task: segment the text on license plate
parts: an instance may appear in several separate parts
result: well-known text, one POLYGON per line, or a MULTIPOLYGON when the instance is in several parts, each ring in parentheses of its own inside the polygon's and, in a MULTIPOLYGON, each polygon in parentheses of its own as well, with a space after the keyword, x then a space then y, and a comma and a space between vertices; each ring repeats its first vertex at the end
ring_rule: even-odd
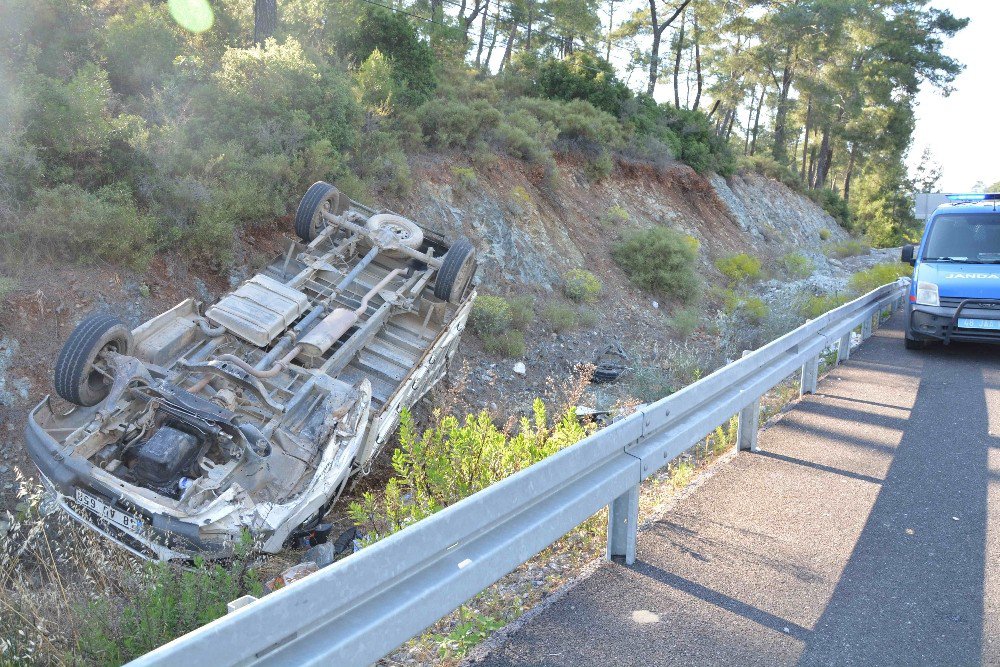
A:
POLYGON ((76 489, 76 502, 92 511, 100 517, 105 519, 125 530, 132 533, 140 533, 143 527, 143 522, 139 518, 110 506, 101 500, 87 493, 80 489, 76 489))
POLYGON ((959 318, 957 323, 959 328, 972 329, 983 329, 1000 330, 1000 320, 977 319, 965 318, 959 318))

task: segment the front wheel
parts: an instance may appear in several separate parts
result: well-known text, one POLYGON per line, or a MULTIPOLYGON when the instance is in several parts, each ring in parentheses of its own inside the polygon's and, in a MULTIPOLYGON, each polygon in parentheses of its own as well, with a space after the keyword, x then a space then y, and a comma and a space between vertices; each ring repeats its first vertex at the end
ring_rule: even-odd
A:
POLYGON ((919 340, 913 339, 906 335, 904 335, 905 348, 908 350, 922 350, 926 348, 929 342, 924 340, 919 340))
POLYGON ((96 313, 87 316, 78 324, 64 344, 55 366, 54 385, 57 394, 70 403, 87 407, 96 405, 110 393, 111 382, 106 370, 102 366, 102 356, 109 351, 125 355, 129 354, 132 343, 131 333, 123 322, 110 315, 96 313))

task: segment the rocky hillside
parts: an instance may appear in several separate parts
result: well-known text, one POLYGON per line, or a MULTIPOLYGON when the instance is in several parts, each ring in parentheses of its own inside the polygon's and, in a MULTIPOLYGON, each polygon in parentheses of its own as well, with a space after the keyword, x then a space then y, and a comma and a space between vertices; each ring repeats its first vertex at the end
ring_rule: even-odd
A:
MULTIPOLYGON (((823 252, 850 237, 813 202, 776 182, 754 175, 706 179, 681 164, 662 170, 620 164, 611 178, 597 184, 590 183, 579 165, 563 162, 556 183, 540 183, 524 173, 522 165, 499 163, 487 173, 477 173, 462 162, 439 156, 426 156, 415 161, 415 187, 407 198, 386 202, 391 208, 450 235, 467 234, 481 250, 480 293, 526 296, 535 317, 527 327, 524 354, 502 356, 487 352, 473 334, 465 336, 460 363, 453 371, 452 410, 489 409, 501 420, 528 408, 534 396, 548 396, 556 401, 578 364, 592 362, 598 349, 612 341, 622 342, 634 367, 628 381, 595 387, 586 400, 601 408, 625 400, 643 400, 676 387, 724 361, 737 347, 755 344, 745 336, 727 341, 726 325, 718 324, 720 305, 709 288, 696 306, 700 320, 693 329, 680 334, 670 321, 676 305, 634 286, 611 258, 610 249, 623 232, 665 224, 700 240, 699 263, 708 286, 722 282, 713 260, 735 253, 750 253, 768 267, 792 250, 812 260, 812 275, 793 284, 779 272, 755 287, 762 295, 795 288, 819 293, 842 287, 851 271, 872 264, 878 256, 853 257, 844 265, 823 252), (594 273, 604 286, 599 299, 574 315, 571 324, 559 320, 572 306, 561 297, 562 277, 567 270, 582 267, 594 273)), ((12 503, 14 467, 33 471, 19 440, 28 408, 51 390, 51 369, 65 337, 79 318, 94 308, 112 311, 135 325, 192 294, 209 303, 283 248, 291 234, 290 221, 284 219, 246 239, 239 263, 225 273, 189 267, 183 258, 167 253, 158 257, 144 275, 105 265, 44 267, 34 275, 21 277, 19 289, 7 298, 0 316, 0 491, 12 503)), ((772 334, 765 321, 755 334, 760 341, 772 334)))
POLYGON ((483 281, 491 286, 533 285, 552 290, 567 269, 583 266, 617 283, 608 249, 624 229, 668 225, 689 234, 701 241, 703 267, 711 274, 713 259, 741 251, 770 259, 794 250, 809 255, 817 264, 826 265, 823 246, 848 239, 848 233, 812 201, 781 184, 756 174, 704 178, 680 163, 666 170, 620 165, 613 177, 593 185, 574 164, 560 164, 563 176, 554 186, 533 182, 525 173, 499 165, 494 173, 467 177, 468 170, 442 159, 427 160, 415 170, 416 189, 410 197, 390 203, 407 215, 440 228, 449 234, 467 234, 480 247, 483 281), (827 229, 828 241, 821 241, 820 232, 827 229))

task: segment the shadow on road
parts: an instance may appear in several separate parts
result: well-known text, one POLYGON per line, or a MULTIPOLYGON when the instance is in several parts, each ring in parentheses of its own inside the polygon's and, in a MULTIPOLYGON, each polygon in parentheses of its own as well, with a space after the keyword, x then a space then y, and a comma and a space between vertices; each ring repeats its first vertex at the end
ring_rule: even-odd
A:
MULTIPOLYGON (((908 420, 901 423, 903 434, 874 505, 831 598, 813 631, 808 635, 800 664, 977 664, 981 663, 988 483, 988 448, 998 444, 990 435, 983 372, 983 360, 996 359, 998 348, 954 346, 905 355, 920 372, 918 393, 908 420)), ((800 406, 834 416, 839 408, 829 403, 821 408, 800 406)), ((845 418, 866 422, 857 410, 842 408, 845 418)))

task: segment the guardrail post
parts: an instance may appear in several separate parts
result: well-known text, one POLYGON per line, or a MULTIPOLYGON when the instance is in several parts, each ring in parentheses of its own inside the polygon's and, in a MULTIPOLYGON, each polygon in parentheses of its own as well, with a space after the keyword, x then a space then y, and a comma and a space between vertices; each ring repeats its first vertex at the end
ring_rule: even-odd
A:
POLYGON ((738 418, 737 441, 737 451, 747 451, 756 452, 758 449, 758 437, 760 410, 760 398, 757 398, 749 405, 740 411, 738 418))
POLYGON ((838 346, 837 363, 840 364, 849 360, 851 339, 852 332, 848 331, 841 339, 838 346))
POLYGON ((820 358, 818 355, 805 363, 802 367, 800 385, 800 397, 809 394, 813 394, 817 391, 819 370, 820 358))
POLYGON ((866 340, 871 337, 873 331, 873 327, 872 323, 873 315, 870 313, 862 323, 862 330, 861 332, 862 340, 866 340))
POLYGON ((631 565, 635 562, 638 524, 639 485, 632 487, 625 493, 618 497, 609 505, 607 555, 608 560, 623 560, 626 565, 631 565))

